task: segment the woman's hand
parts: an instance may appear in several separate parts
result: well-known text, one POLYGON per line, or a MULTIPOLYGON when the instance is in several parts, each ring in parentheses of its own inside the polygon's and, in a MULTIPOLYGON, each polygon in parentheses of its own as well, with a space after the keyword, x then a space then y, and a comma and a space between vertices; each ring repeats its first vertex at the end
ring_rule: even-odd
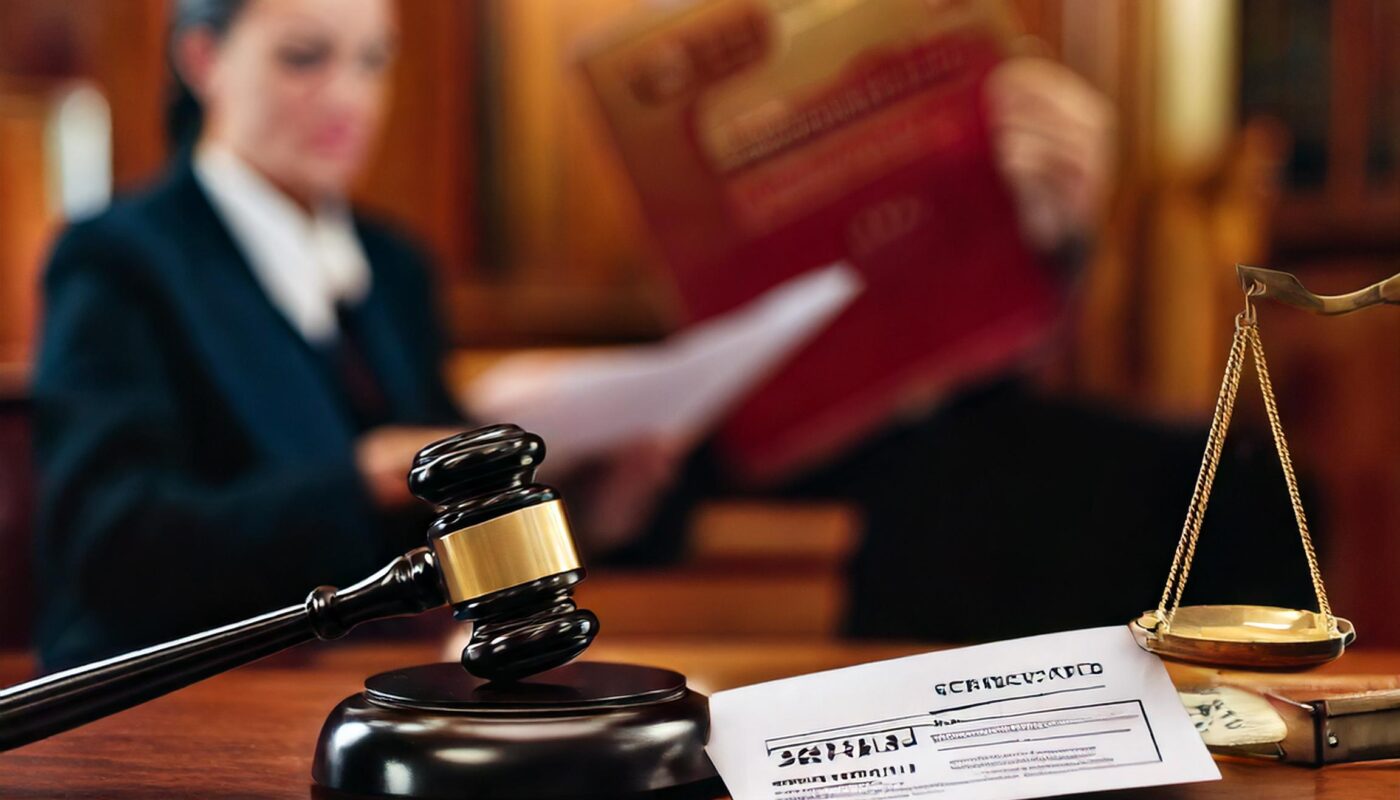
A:
POLYGON ((1073 240, 1089 238, 1111 190, 1116 158, 1115 136, 1116 112, 1110 101, 1070 69, 1048 59, 1023 57, 1008 59, 990 74, 985 89, 995 161, 1016 200, 1022 232, 1030 244, 1041 252, 1052 253, 1073 240))
POLYGON ((385 425, 368 431, 360 436, 356 443, 356 464, 372 500, 377 507, 383 510, 398 509, 414 501, 407 482, 408 473, 419 450, 431 443, 459 433, 461 429, 418 426, 385 425))

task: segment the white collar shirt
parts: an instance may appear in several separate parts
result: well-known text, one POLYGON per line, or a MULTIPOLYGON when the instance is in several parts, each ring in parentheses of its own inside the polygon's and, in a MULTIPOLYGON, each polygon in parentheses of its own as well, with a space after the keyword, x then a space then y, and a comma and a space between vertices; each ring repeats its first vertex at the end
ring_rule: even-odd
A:
POLYGON ((205 144, 196 152, 193 166, 197 178, 248 263, 255 278, 270 301, 308 342, 319 345, 333 342, 339 334, 337 307, 355 305, 367 295, 371 282, 370 268, 347 206, 342 202, 323 202, 311 213, 306 212, 228 148, 205 144))

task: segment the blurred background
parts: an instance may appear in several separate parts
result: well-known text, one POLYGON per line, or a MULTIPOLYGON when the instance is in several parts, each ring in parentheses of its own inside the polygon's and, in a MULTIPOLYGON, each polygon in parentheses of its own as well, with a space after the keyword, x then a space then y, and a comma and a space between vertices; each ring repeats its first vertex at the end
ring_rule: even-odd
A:
MULTIPOLYGON (((1400 271, 1400 1, 1375 0, 1016 0, 1020 24, 1042 50, 1082 75, 1118 105, 1119 176, 1109 217, 1089 262, 1066 342, 1036 367, 1036 382, 1055 394, 1101 402, 1161 420, 1205 424, 1213 407, 1241 294, 1232 267, 1238 261, 1292 272, 1321 293, 1351 291, 1400 271)), ((389 120, 371 165, 355 188, 355 201, 414 234, 433 253, 451 345, 450 382, 462 386, 504 354, 538 348, 585 348, 659 340, 679 326, 678 303, 647 234, 634 192, 575 63, 579 48, 641 4, 638 0, 403 0, 389 120)), ((37 283, 53 238, 66 219, 100 208, 113 193, 140 186, 158 174, 169 155, 163 115, 170 93, 166 0, 5 0, 0 3, 0 644, 24 645, 29 623, 29 543, 34 479, 29 468, 28 379, 41 307, 37 283)), ((1354 620, 1366 644, 1400 644, 1400 414, 1400 315, 1383 310, 1330 320, 1270 305, 1261 310, 1261 325, 1295 459, 1317 490, 1313 516, 1327 535, 1324 569, 1336 608, 1354 620)), ((749 502, 704 505, 692 518, 688 558, 665 571, 600 574, 581 593, 614 632, 830 636, 837 632, 845 598, 845 564, 860 534, 859 516, 838 505, 749 502)), ((1245 385, 1237 424, 1261 428, 1264 419, 1255 388, 1245 385)))

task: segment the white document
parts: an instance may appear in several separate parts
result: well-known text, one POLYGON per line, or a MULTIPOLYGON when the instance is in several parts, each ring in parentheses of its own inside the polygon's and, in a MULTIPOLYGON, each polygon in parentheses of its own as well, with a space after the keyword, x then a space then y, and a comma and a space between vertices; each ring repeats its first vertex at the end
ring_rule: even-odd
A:
POLYGON ((684 441, 700 435, 749 390, 819 332, 858 295, 862 287, 858 273, 842 261, 790 279, 735 310, 692 327, 660 343, 571 356, 525 355, 506 359, 473 382, 463 400, 475 418, 515 423, 542 436, 548 444, 550 464, 557 469, 644 437, 684 441))
POLYGON ((735 800, 938 797, 1002 800, 1219 779, 1219 773, 1158 658, 1139 649, 1125 625, 1046 635, 896 659, 719 692, 710 698, 711 736, 707 751, 735 800))

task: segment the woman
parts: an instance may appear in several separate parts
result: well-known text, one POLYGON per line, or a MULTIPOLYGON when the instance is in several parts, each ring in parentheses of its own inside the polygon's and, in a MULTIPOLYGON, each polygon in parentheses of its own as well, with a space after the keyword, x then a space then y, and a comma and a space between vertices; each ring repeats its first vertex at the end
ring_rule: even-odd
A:
POLYGON ((461 425, 438 374, 441 352, 423 260, 387 229, 353 214, 344 201, 346 188, 363 164, 383 114, 386 74, 394 50, 394 21, 387 0, 177 0, 171 56, 183 84, 202 109, 202 122, 162 183, 70 228, 56 245, 45 279, 46 313, 34 384, 41 495, 37 553, 42 606, 37 639, 46 668, 103 657, 300 601, 311 587, 355 580, 422 539, 403 477, 417 448, 461 425))

